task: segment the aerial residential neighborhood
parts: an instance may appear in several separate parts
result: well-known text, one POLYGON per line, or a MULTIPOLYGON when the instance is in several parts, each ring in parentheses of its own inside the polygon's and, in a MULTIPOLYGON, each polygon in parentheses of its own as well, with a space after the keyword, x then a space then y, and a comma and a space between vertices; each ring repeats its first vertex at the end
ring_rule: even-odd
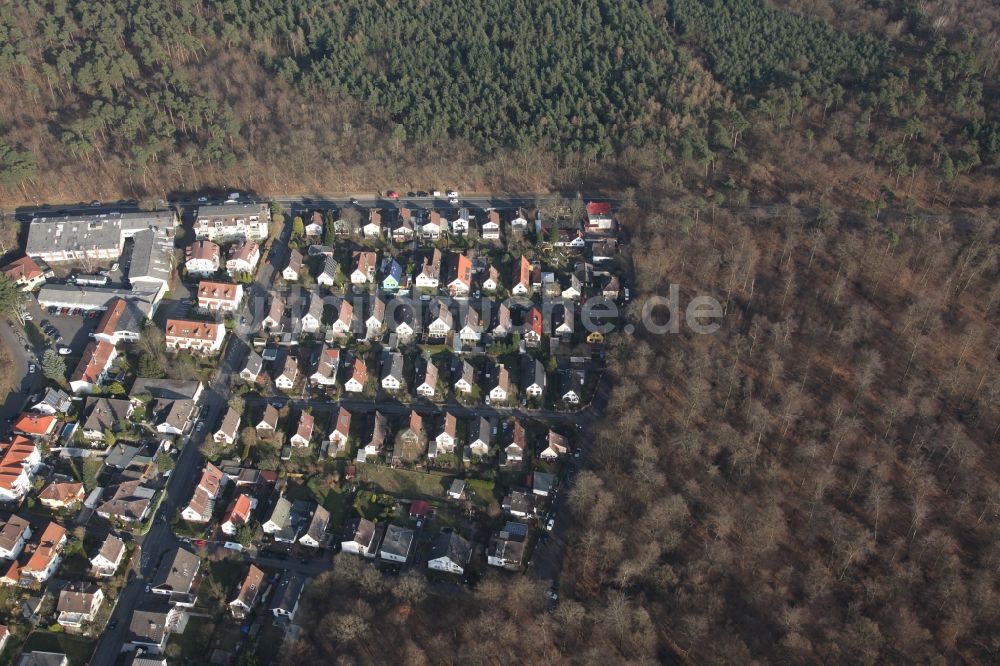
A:
POLYGON ((46 626, 60 627, 59 641, 101 663, 159 658, 184 652, 185 636, 205 624, 205 613, 225 612, 214 626, 219 664, 247 649, 277 650, 294 625, 310 580, 335 566, 336 558, 357 558, 389 576, 418 571, 442 591, 472 586, 491 570, 555 581, 562 550, 559 534, 561 496, 585 448, 580 428, 601 388, 605 337, 582 327, 582 305, 606 301, 606 284, 628 280, 628 264, 618 252, 596 264, 591 247, 618 247, 611 209, 598 201, 549 219, 528 203, 510 207, 399 201, 321 207, 232 200, 176 210, 37 216, 27 222, 25 255, 2 269, 24 294, 23 319, 32 355, 58 349, 63 374, 47 371, 12 422, 0 459, 0 500, 6 503, 0 530, 1 581, 17 600, 39 599, 30 616, 7 620, 13 641, 52 644, 46 626))
POLYGON ((0 666, 204 666, 610 664, 1000 664, 1000 0, 10 0, 0 3, 0 559, 0 666))

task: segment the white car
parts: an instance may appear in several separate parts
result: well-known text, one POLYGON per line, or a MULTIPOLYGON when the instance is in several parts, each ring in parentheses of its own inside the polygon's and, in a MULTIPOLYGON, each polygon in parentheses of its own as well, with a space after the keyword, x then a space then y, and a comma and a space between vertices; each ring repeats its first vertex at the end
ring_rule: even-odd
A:
POLYGON ((33 315, 29 313, 24 313, 22 318, 26 321, 32 321, 33 319, 33 315))
POLYGON ((449 203, 453 205, 457 205, 459 203, 457 198, 453 198, 455 197, 449 199, 449 203))
POLYGON ((59 355, 68 355, 72 353, 72 349, 68 347, 62 346, 64 347, 59 347, 57 351, 59 355))
POLYGON ((229 199, 236 200, 240 199, 240 193, 238 192, 231 192, 229 195, 229 199))
POLYGON ((119 268, 119 264, 117 263, 115 263, 111 266, 110 270, 113 272, 118 270, 119 268))
POLYGON ((441 191, 435 190, 432 192, 432 196, 437 197, 441 197, 442 195, 441 191))
POLYGON ((32 374, 36 372, 37 368, 37 366, 33 364, 30 364, 28 368, 29 374, 32 374))
POLYGON ((555 523, 554 516, 553 518, 549 518, 548 522, 546 524, 546 530, 551 532, 554 528, 555 523))
POLYGON ((447 195, 450 199, 456 199, 459 195, 457 191, 449 191, 447 195))
POLYGON ((198 198, 198 202, 203 203, 207 202, 208 201, 207 197, 206 197, 203 196, 198 198))

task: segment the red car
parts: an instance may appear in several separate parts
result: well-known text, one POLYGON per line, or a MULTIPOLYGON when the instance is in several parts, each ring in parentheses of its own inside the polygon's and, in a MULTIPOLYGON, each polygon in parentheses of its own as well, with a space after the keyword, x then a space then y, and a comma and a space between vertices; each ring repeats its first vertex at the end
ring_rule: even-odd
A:
POLYGON ((195 546, 200 548, 205 546, 206 545, 206 541, 202 539, 198 539, 193 542, 195 546))
POLYGON ((390 191, 387 196, 391 199, 396 200, 400 199, 400 195, 395 191, 390 191))

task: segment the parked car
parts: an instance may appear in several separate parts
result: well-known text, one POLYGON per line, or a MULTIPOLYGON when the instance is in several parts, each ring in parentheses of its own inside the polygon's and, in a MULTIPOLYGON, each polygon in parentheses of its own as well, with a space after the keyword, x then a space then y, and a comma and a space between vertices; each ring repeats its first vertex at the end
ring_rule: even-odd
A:
POLYGON ((457 199, 459 195, 457 191, 452 190, 448 192, 447 196, 451 199, 457 199))
POLYGON ((555 522, 554 516, 547 521, 546 526, 546 530, 551 532, 554 528, 555 522))
POLYGON ((38 367, 34 364, 29 364, 28 370, 30 375, 36 372, 37 368, 38 367))
POLYGON ((396 200, 400 199, 400 195, 395 191, 390 191, 387 196, 391 199, 396 200))
POLYGON ((26 321, 32 321, 34 316, 29 313, 24 313, 22 318, 26 321))
POLYGON ((59 347, 58 352, 59 355, 68 355, 72 353, 72 349, 68 347, 62 346, 64 347, 59 347))

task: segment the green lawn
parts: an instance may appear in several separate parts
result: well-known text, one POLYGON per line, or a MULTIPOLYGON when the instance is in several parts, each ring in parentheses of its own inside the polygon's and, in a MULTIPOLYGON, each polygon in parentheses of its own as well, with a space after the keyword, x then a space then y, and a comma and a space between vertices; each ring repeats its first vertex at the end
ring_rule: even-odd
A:
POLYGON ((65 634, 42 631, 36 631, 29 635, 21 651, 32 651, 61 652, 67 655, 69 666, 85 666, 89 661, 95 647, 94 641, 65 634))
POLYGON ((495 495, 495 486, 494 481, 477 479, 466 479, 466 485, 467 493, 473 503, 479 506, 486 507, 498 499, 495 495), (471 489, 474 493, 468 493, 471 489))
POLYGON ((359 478, 366 482, 376 485, 384 492, 400 497, 412 498, 417 497, 436 499, 442 498, 450 485, 452 477, 436 473, 419 472, 365 464, 359 466, 359 478))

